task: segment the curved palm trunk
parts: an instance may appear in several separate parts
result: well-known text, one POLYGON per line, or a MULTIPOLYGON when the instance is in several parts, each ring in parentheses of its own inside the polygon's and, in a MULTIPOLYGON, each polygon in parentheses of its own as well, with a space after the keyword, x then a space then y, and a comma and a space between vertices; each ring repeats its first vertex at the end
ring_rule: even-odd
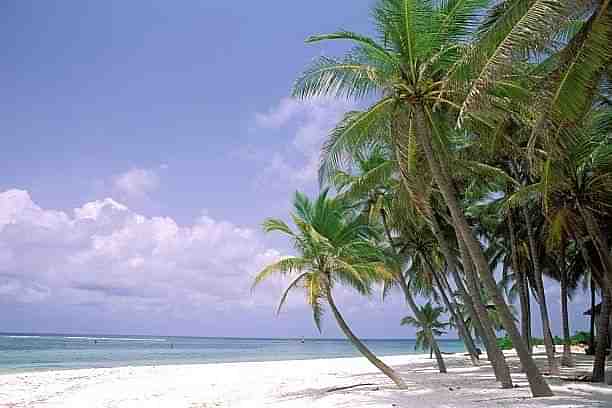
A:
POLYGON ((482 341, 488 356, 501 355, 500 363, 502 367, 498 368, 497 364, 492 364, 496 378, 499 382, 504 377, 503 383, 512 387, 512 381, 505 360, 501 351, 497 345, 491 323, 485 310, 484 317, 482 320, 477 312, 471 296, 466 289, 462 279, 457 268, 457 261, 455 255, 451 252, 448 240, 444 235, 436 218, 432 216, 430 221, 431 229, 439 244, 449 271, 452 276, 458 291, 461 296, 470 315, 478 318, 472 319, 475 330, 482 341), (485 333, 493 333, 492 338, 485 333), (489 330, 485 330, 485 325, 489 330))
POLYGON ((612 295, 612 284, 610 280, 612 276, 612 257, 601 230, 599 226, 591 214, 578 203, 578 208, 589 235, 595 247, 604 270, 598 275, 595 268, 591 268, 593 276, 598 280, 598 284, 601 289, 601 293, 602 305, 597 330, 597 338, 592 379, 593 382, 601 382, 605 381, 605 371, 607 351, 609 344, 609 332, 612 295))
POLYGON ((547 356, 550 371, 554 374, 559 374, 559 369, 555 357, 555 347, 551 333, 550 323, 543 281, 543 276, 538 257, 537 252, 533 228, 530 215, 524 206, 522 210, 526 226, 532 263, 534 270, 536 287, 543 331, 543 338, 547 356))
MULTIPOLYGON (((431 219, 432 231, 440 243, 440 247, 458 289, 471 315, 474 326, 482 341, 487 353, 488 358, 492 366, 497 380, 501 382, 503 388, 510 388, 513 386, 510 372, 503 353, 497 344, 495 333, 493 329, 493 325, 484 306, 479 300, 474 301, 471 294, 467 291, 459 274, 455 256, 451 253, 450 246, 439 225, 437 220, 434 215, 431 219)), ((470 292, 475 293, 476 299, 480 299, 480 292, 474 272, 471 261, 462 240, 458 238, 460 255, 464 262, 464 271, 468 280, 468 285, 470 288, 470 292)))
POLYGON ((599 320, 598 318, 597 337, 592 378, 592 382, 605 382, 605 373, 607 353, 609 345, 610 314, 612 298, 608 292, 602 289, 602 299, 599 320))
POLYGON ((459 310, 451 303, 447 295, 447 287, 443 284, 443 280, 436 271, 434 271, 427 260, 426 266, 430 274, 432 274, 437 285, 442 299, 445 306, 453 318, 457 327, 460 336, 472 360, 473 365, 478 366, 478 359, 475 346, 471 336, 467 330, 463 316, 459 310))
MULTIPOLYGON (((524 313, 521 318, 522 329, 525 334, 522 335, 526 340, 526 344, 530 353, 534 352, 533 351, 532 335, 531 314, 531 306, 530 293, 529 280, 525 271, 521 271, 520 277, 521 279, 520 285, 523 289, 524 303, 521 307, 524 308, 524 313)), ((522 311, 523 314, 523 308, 522 311)))
POLYGON ((519 295, 521 314, 521 334, 526 345, 532 353, 531 340, 531 331, 530 308, 529 290, 527 278, 523 270, 519 267, 516 235, 514 227, 514 218, 512 210, 510 210, 508 215, 511 255, 512 268, 517 276, 517 284, 519 295))
POLYGON ((434 341, 432 344, 432 348, 433 352, 435 355, 438 366, 440 370, 440 373, 445 373, 447 372, 443 358, 437 342, 434 341))
POLYGON ((337 308, 333 299, 330 286, 326 287, 326 298, 334 316, 339 326, 345 335, 349 340, 365 358, 388 377, 401 389, 407 388, 407 386, 395 371, 380 360, 357 338, 348 326, 344 319, 337 308))
MULTIPOLYGON (((406 301, 417 320, 421 322, 425 321, 422 314, 413 298, 409 288, 404 279, 398 279, 401 288, 404 293, 406 301)), ((445 373, 447 372, 445 364, 441 353, 434 335, 430 332, 429 334, 431 338, 431 346, 436 355, 438 367, 440 373, 445 373)))
MULTIPOLYGON (((404 294, 405 299, 409 306, 416 319, 421 322, 424 321, 423 317, 410 292, 410 290, 403 277, 404 276, 397 276, 396 278, 404 294)), ((434 347, 438 350, 438 354, 436 356, 438 360, 438 368, 441 373, 446 373, 446 368, 437 344, 437 341, 431 332, 432 342, 432 348, 434 347)), ((389 228, 387 222, 386 214, 384 210, 385 209, 381 209, 381 214, 386 235, 390 245, 393 250, 393 239, 389 228)))
POLYGON ((591 276, 590 282, 591 298, 591 305, 590 328, 590 337, 589 341, 590 349, 593 350, 595 349, 595 312, 594 314, 596 303, 596 289, 594 280, 591 276))
POLYGON ((562 366, 568 367, 572 367, 575 365, 571 354, 571 339, 569 323, 568 301, 567 278, 566 276, 562 276, 561 289, 562 313, 564 342, 563 349, 563 353, 561 361, 562 366))
POLYGON ((568 298, 568 283, 567 268, 565 256, 566 250, 564 244, 561 248, 560 260, 559 261, 561 276, 561 293, 562 311, 563 333, 564 344, 563 345, 563 354, 561 360, 561 365, 567 367, 572 367, 575 365, 571 354, 571 339, 569 323, 568 298))
POLYGON ((445 162, 437 158, 434 153, 431 141, 432 134, 429 124, 429 119, 424 107, 418 104, 413 105, 416 129, 416 135, 425 155, 435 181, 439 188, 450 211, 453 221, 456 230, 464 241, 478 273, 498 310, 502 323, 514 346, 525 371, 533 397, 553 396, 552 391, 544 379, 529 352, 516 326, 511 312, 502 295, 499 291, 490 270, 479 241, 474 237, 457 200, 456 194, 448 170, 444 168, 445 162))
POLYGON ((475 320, 479 320, 483 322, 487 322, 487 324, 483 324, 484 333, 488 341, 484 344, 487 349, 487 354, 496 374, 497 379, 501 382, 503 388, 512 388, 513 384, 509 368, 506 362, 504 354, 497 345, 496 336, 490 318, 481 298, 480 286, 465 244, 462 239, 458 237, 460 252, 463 259, 464 269, 466 274, 467 282, 470 292, 477 294, 478 298, 474 301, 474 305, 477 315, 475 320))

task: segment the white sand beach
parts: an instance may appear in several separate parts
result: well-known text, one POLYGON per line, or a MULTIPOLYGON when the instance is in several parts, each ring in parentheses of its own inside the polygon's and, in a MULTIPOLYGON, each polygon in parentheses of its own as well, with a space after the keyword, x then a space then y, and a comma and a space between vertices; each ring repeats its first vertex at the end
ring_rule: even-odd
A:
MULTIPOLYGON (((555 398, 531 399, 524 375, 519 372, 517 358, 509 358, 513 371, 513 377, 518 388, 503 390, 495 383, 489 364, 473 368, 466 357, 458 354, 446 356, 450 373, 440 375, 426 355, 411 355, 384 357, 384 361, 397 368, 409 386, 409 390, 399 390, 363 358, 348 358, 290 361, 143 367, 101 368, 0 375, 0 407, 46 407, 113 408, 152 407, 171 408, 256 407, 290 408, 297 407, 402 407, 406 408, 447 407, 612 407, 612 386, 565 381, 561 377, 571 377, 589 371, 590 358, 577 354, 577 368, 563 370, 560 377, 546 376, 555 393, 555 398)), ((541 365, 544 361, 544 355, 538 353, 537 360, 541 365)))

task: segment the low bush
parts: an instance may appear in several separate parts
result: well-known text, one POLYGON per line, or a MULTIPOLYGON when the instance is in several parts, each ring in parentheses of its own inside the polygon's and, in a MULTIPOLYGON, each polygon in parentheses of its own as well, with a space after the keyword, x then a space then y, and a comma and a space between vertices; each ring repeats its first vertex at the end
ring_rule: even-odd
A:
MULTIPOLYGON (((577 331, 571 338, 571 345, 588 344, 590 340, 590 333, 582 331, 577 331)), ((497 338, 497 345, 503 350, 508 350, 513 348, 512 340, 507 336, 497 338)), ((543 345, 543 338, 531 337, 531 344, 535 346, 543 345)), ((563 345, 563 339, 556 335, 553 339, 556 345, 563 345)))

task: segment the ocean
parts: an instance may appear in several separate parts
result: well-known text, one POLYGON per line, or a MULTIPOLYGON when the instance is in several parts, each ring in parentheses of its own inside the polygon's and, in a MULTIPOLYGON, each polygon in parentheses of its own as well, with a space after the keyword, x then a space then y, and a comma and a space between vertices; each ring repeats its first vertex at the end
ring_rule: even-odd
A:
MULTIPOLYGON (((344 357, 360 356, 350 343, 343 339, 290 339, 234 338, 99 335, 25 334, 0 334, 0 373, 15 373, 33 371, 84 368, 188 364, 287 360, 344 357)), ((423 353, 414 349, 414 340, 410 339, 363 340, 378 356, 423 353)), ((440 347, 443 352, 461 352, 465 350, 462 342, 458 340, 440 340, 440 347)))

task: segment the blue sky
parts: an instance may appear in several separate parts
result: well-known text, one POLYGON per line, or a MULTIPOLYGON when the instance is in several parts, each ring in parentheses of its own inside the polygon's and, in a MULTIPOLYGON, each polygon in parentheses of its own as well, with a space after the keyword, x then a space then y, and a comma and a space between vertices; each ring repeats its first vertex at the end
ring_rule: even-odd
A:
MULTIPOLYGON (((78 1, 46 2, 21 0, 4 2, 0 38, 4 56, 0 78, 0 131, 3 136, 0 164, 0 331, 35 331, 250 336, 315 336, 310 316, 298 294, 278 319, 272 313, 283 283, 272 283, 251 294, 250 279, 260 266, 289 250, 281 240, 263 236, 258 227, 264 217, 286 215, 293 190, 316 191, 317 150, 326 133, 343 112, 354 107, 351 102, 322 100, 302 104, 287 97, 294 79, 315 56, 338 54, 342 46, 308 46, 302 41, 309 35, 344 28, 367 32, 370 2, 312 0, 308 2, 118 1, 78 1)), ((397 297, 382 305, 376 297, 368 301, 340 292, 347 316, 360 335, 368 337, 398 337, 414 333, 397 325, 405 310, 397 297)), ((327 322, 324 335, 339 335, 332 322, 327 322)), ((587 327, 587 321, 573 319, 576 327, 587 327)), ((553 301, 552 313, 558 313, 558 302, 553 301)))

